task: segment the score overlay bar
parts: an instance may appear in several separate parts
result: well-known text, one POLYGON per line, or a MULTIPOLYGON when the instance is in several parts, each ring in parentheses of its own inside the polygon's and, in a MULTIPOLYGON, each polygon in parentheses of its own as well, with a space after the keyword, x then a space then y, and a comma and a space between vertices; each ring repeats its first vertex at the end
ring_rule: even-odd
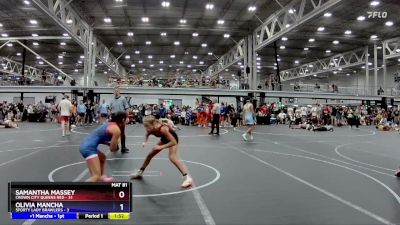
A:
POLYGON ((9 201, 8 208, 11 215, 12 219, 97 219, 122 219, 129 218, 129 213, 132 212, 132 204, 131 200, 132 190, 131 182, 92 183, 62 182, 48 183, 50 182, 9 182, 9 201), (114 213, 120 216, 109 216, 110 213, 114 213))

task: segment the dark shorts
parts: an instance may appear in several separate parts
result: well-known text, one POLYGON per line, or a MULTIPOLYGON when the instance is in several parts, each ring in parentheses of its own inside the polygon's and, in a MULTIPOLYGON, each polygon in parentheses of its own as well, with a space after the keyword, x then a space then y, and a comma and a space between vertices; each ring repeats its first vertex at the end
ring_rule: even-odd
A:
POLYGON ((101 113, 101 117, 103 118, 107 118, 108 116, 109 115, 105 113, 101 113))
MULTIPOLYGON (((175 131, 170 129, 170 132, 176 140, 177 144, 179 144, 179 140, 178 136, 175 131)), ((160 140, 163 144, 165 144, 169 143, 169 140, 164 136, 162 136, 160 140)))
POLYGON ((79 113, 78 115, 81 117, 85 117, 85 113, 79 113))

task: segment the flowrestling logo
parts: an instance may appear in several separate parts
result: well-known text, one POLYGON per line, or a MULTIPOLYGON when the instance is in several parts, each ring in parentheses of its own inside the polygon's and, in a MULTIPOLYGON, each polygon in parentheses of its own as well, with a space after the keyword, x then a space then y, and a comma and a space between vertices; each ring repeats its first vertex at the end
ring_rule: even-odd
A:
POLYGON ((373 11, 371 12, 367 12, 368 16, 369 19, 373 19, 377 18, 379 19, 383 19, 387 18, 388 14, 386 11, 373 11))

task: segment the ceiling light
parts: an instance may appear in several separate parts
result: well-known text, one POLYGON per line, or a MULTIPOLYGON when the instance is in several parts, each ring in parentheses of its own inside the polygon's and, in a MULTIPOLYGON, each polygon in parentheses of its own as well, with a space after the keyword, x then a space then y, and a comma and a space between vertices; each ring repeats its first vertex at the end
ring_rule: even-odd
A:
POLYGON ((325 12, 327 13, 324 13, 324 17, 331 17, 332 15, 333 14, 329 12, 325 12))
POLYGON ((261 69, 261 66, 257 66, 257 69, 261 69))
POLYGON ((191 35, 194 37, 198 37, 200 35, 196 32, 191 35))
POLYGON ((318 27, 317 31, 318 30, 320 32, 324 31, 326 29, 323 27, 318 27))
POLYGON ((359 21, 364 21, 366 19, 365 16, 358 16, 357 19, 359 21))
POLYGON ((214 4, 211 3, 207 3, 209 4, 205 4, 207 5, 205 6, 207 10, 212 10, 214 8, 214 4))
POLYGON ((84 59, 85 57, 86 56, 82 55, 81 54, 80 59, 84 59))
POLYGON ((202 65, 205 63, 202 61, 200 61, 199 64, 202 65))
POLYGON ((373 39, 373 40, 378 38, 378 36, 376 35, 371 35, 371 37, 369 38, 373 39))
POLYGON ((135 54, 139 55, 137 54, 140 54, 140 51, 136 50, 135 53, 135 54))
POLYGON ((132 32, 128 32, 127 35, 128 36, 132 37, 133 35, 134 37, 134 33, 132 32))
POLYGON ((33 20, 29 20, 30 23, 34 25, 37 25, 38 23, 38 21, 36 20, 31 19, 33 20))
POLYGON ((188 68, 191 68, 191 65, 187 65, 188 68))
POLYGON ((104 70, 104 74, 107 74, 109 72, 105 71, 104 70))
POLYGON ((230 38, 230 34, 224 34, 224 38, 230 38))
POLYGON ((4 37, 8 37, 9 35, 5 33, 2 33, 1 36, 4 37))
POLYGON ((102 64, 102 61, 99 61, 98 64, 102 64))
POLYGON ((380 2, 378 1, 371 1, 370 4, 372 6, 376 6, 380 4, 380 2))
POLYGON ((170 58, 175 58, 176 56, 175 55, 171 55, 170 58))
POLYGON ((394 22, 393 24, 393 21, 387 21, 385 24, 385 25, 391 27, 389 26, 393 26, 394 22))
POLYGON ((160 64, 164 64, 164 61, 159 61, 160 64))
POLYGON ((141 64, 144 62, 141 60, 138 61, 140 65, 141 64))
POLYGON ((340 42, 338 40, 334 40, 332 43, 336 45, 338 45, 340 42))
POLYGON ((260 66, 262 64, 259 62, 257 62, 256 65, 260 66))
POLYGON ((400 49, 398 47, 395 51, 398 53, 400 53, 400 49))
POLYGON ((382 46, 378 46, 377 49, 380 50, 382 49, 382 46))
POLYGON ((210 56, 214 54, 212 52, 208 52, 208 56, 209 54, 210 56))
POLYGON ((133 68, 137 66, 135 64, 131 64, 132 69, 133 68))
POLYGON ((152 59, 153 57, 154 56, 150 55, 149 54, 148 59, 152 59))
POLYGON ((70 35, 67 33, 63 33, 63 35, 64 37, 68 37, 70 35))
POLYGON ((198 57, 197 56, 193 56, 193 59, 197 59, 198 57))
POLYGON ((283 41, 287 41, 289 39, 286 37, 282 37, 281 40, 283 41))
POLYGON ((74 72, 78 72, 80 70, 76 69, 75 68, 74 72))
POLYGON ((200 46, 204 48, 208 46, 207 45, 206 43, 202 43, 204 44, 200 44, 202 45, 200 46))
POLYGON ((145 45, 146 44, 147 45, 151 45, 152 42, 150 41, 146 41, 145 45))
POLYGON ((30 5, 30 1, 26 0, 22 1, 25 3, 23 4, 30 5))
POLYGON ((180 45, 180 42, 179 41, 175 41, 174 44, 176 46, 180 45))
POLYGON ((117 41, 117 45, 121 46, 122 44, 123 46, 123 42, 119 41, 118 43, 117 41))
POLYGON ((347 30, 344 32, 347 36, 348 35, 352 34, 352 31, 351 30, 347 30))
POLYGON ((188 55, 190 53, 188 52, 184 52, 185 55, 188 55))
POLYGON ((372 62, 368 62, 368 65, 371 66, 373 65, 372 62))
POLYGON ((64 63, 62 62, 58 62, 59 65, 62 65, 64 63))
POLYGON ((111 21, 111 18, 106 17, 105 19, 104 17, 104 22, 107 23, 111 23, 112 19, 111 21))
POLYGON ((218 19, 217 24, 222 25, 226 22, 223 20, 219 20, 218 19))
POLYGON ((115 2, 123 2, 123 0, 115 0, 115 2))
POLYGON ((37 62, 41 65, 43 65, 45 63, 42 61, 37 62))
POLYGON ((66 22, 68 24, 72 24, 73 22, 73 20, 69 19, 67 19, 66 22))
POLYGON ((126 59, 130 59, 132 57, 130 55, 126 55, 125 58, 126 59))
POLYGON ((146 69, 142 69, 143 72, 147 70, 146 69))
POLYGON ((168 1, 164 1, 161 3, 162 7, 169 7, 170 6, 170 2, 168 1))
POLYGON ((327 49, 329 50, 324 51, 327 53, 331 53, 331 50, 327 49))
POLYGON ((181 64, 184 64, 184 62, 182 61, 178 62, 181 64))
POLYGON ((248 11, 252 12, 256 10, 256 6, 249 6, 248 9, 248 11))
POLYGON ((161 68, 158 70, 162 71, 165 69, 161 68))
POLYGON ((155 66, 152 64, 149 66, 152 68, 155 66))
POLYGON ((37 42, 33 42, 34 47, 35 46, 39 46, 39 43, 37 42))
POLYGON ((61 55, 58 56, 59 59, 63 59, 63 56, 61 55))
POLYGON ((285 49, 287 47, 283 46, 280 46, 280 49, 285 49))
POLYGON ((299 64, 299 61, 297 60, 294 61, 295 64, 299 64))
POLYGON ((185 19, 181 19, 178 21, 182 24, 186 24, 187 22, 187 20, 185 19))
POLYGON ((261 58, 259 57, 256 58, 257 61, 261 61, 261 58))
POLYGON ((166 35, 167 37, 167 33, 165 32, 161 32, 161 34, 160 35, 165 37, 166 35))
POLYGON ((66 43, 65 42, 61 42, 60 45, 62 46, 66 46, 66 43))
POLYGON ((296 10, 294 9, 290 9, 288 10, 289 14, 292 14, 296 12, 296 10))
POLYGON ((79 59, 78 64, 82 64, 82 60, 81 62, 79 59))
POLYGON ((310 43, 315 42, 315 39, 313 38, 311 38, 308 40, 310 43))
POLYGON ((13 44, 12 43, 8 43, 7 46, 9 47, 13 47, 13 44))
POLYGON ((288 28, 292 25, 290 24, 286 24, 285 27, 288 28))
POLYGON ((304 51, 308 51, 309 49, 310 48, 306 47, 305 46, 304 51))
POLYGON ((18 56, 19 56, 23 55, 20 53, 15 54, 18 56))
POLYGON ((141 18, 142 22, 147 23, 149 22, 149 18, 147 17, 143 17, 141 18))

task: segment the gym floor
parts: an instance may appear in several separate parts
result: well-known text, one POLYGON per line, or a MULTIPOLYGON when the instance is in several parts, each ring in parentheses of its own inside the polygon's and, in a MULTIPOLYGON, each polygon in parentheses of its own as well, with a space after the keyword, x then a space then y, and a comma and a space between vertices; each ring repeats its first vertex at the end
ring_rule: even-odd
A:
MULTIPOLYGON (((133 213, 129 221, 85 221, 57 222, 57 224, 204 224, 350 224, 400 224, 400 180, 393 176, 394 170, 400 163, 400 153, 398 149, 399 134, 395 132, 378 132, 372 127, 364 127, 360 129, 336 128, 334 132, 316 132, 301 130, 292 130, 285 126, 257 126, 254 142, 244 142, 241 136, 243 128, 222 128, 220 137, 207 135, 209 128, 184 127, 177 133, 180 137, 180 153, 196 183, 196 187, 186 190, 179 189, 182 179, 177 169, 167 160, 168 156, 166 150, 150 164, 143 181, 133 181, 133 213)), ((62 138, 57 124, 37 124, 25 123, 18 129, 0 129, 0 178, 1 182, 0 209, 0 224, 54 224, 54 221, 11 221, 7 212, 7 181, 84 181, 89 175, 84 161, 79 152, 79 144, 83 137, 96 127, 78 127, 71 136, 62 138)), ((152 137, 151 142, 144 150, 140 146, 145 132, 141 125, 127 126, 129 154, 109 153, 106 170, 108 175, 118 180, 127 180, 130 173, 140 166, 143 159, 157 139, 152 137)))

